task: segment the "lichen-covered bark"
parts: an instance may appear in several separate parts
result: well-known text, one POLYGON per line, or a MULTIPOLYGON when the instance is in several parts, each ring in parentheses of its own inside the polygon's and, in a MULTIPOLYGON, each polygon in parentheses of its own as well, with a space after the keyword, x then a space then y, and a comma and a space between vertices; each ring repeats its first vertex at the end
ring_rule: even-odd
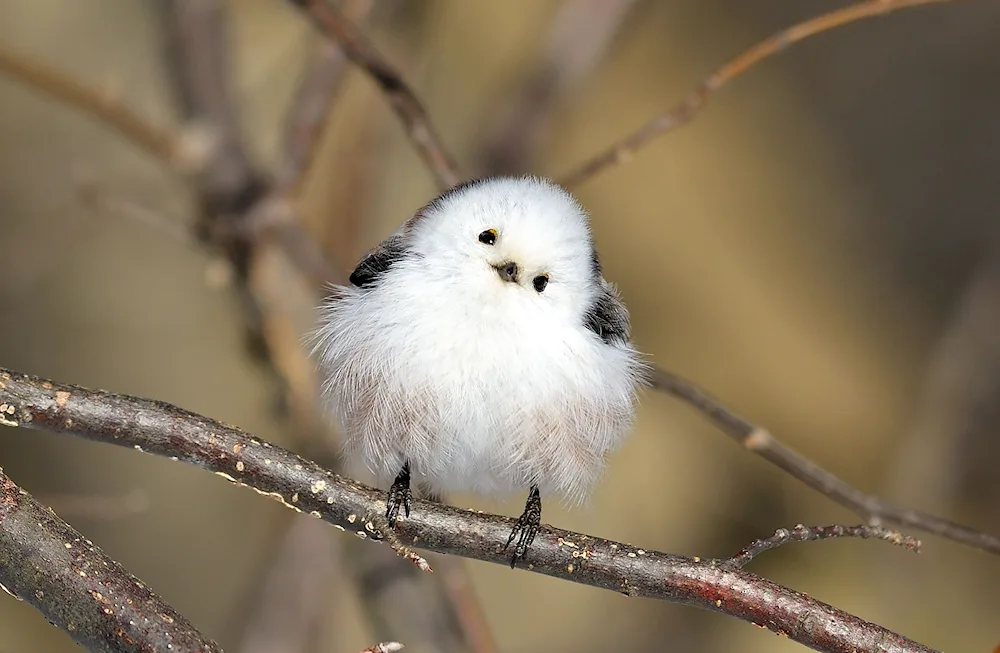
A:
MULTIPOLYGON (((308 513, 365 539, 378 537, 385 506, 383 493, 337 475, 308 460, 252 436, 239 429, 162 402, 65 385, 0 369, 0 406, 9 425, 48 430, 129 447, 191 463, 278 500, 298 511, 308 513)), ((812 598, 716 560, 705 560, 643 550, 633 546, 543 526, 525 560, 530 571, 619 592, 626 595, 667 600, 728 614, 766 628, 815 649, 834 652, 927 652, 931 649, 812 598)), ((426 501, 416 501, 410 517, 399 521, 395 531, 404 543, 428 550, 501 564, 509 563, 501 549, 514 523, 510 518, 467 511, 426 501)))
POLYGON ((33 605, 51 622, 65 630, 78 643, 90 651, 111 653, 165 651, 176 653, 221 653, 219 646, 201 634, 186 620, 119 564, 109 558, 95 545, 20 488, 0 470, 0 584, 12 595, 33 605))

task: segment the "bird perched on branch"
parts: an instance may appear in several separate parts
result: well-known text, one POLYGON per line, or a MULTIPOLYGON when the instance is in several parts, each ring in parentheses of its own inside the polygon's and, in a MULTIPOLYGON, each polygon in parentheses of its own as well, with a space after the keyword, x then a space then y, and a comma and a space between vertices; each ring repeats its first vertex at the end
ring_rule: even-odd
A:
POLYGON ((636 392, 645 368, 631 343, 628 313, 615 288, 604 279, 584 210, 569 193, 550 181, 532 177, 497 177, 462 183, 430 202, 363 258, 350 277, 350 286, 334 288, 322 309, 315 341, 326 397, 343 432, 347 461, 366 465, 389 490, 386 517, 393 526, 401 509, 410 516, 412 480, 429 493, 472 492, 487 495, 529 489, 526 505, 504 548, 516 541, 511 566, 524 557, 540 526, 542 494, 556 493, 572 504, 581 503, 600 474, 606 454, 622 441, 633 421, 636 392))

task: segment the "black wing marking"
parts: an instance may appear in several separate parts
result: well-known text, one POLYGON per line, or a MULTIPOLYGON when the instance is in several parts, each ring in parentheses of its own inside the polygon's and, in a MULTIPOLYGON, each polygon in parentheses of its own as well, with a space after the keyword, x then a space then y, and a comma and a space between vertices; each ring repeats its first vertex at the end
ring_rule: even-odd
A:
POLYGON ((627 308, 621 300, 615 288, 602 277, 602 267, 596 250, 592 248, 591 263, 592 275, 600 290, 592 305, 583 318, 585 327, 593 332, 607 344, 625 345, 630 337, 630 323, 627 308))
POLYGON ((584 326, 593 332, 607 344, 625 345, 630 337, 630 324, 628 312, 624 304, 613 287, 601 278, 601 289, 593 304, 584 316, 584 326))
POLYGON ((350 276, 349 281, 357 287, 365 288, 374 285, 387 270, 404 256, 407 250, 407 243, 408 237, 414 225, 428 213, 434 210, 449 196, 466 188, 474 186, 485 180, 479 179, 471 179, 460 183, 435 198, 422 209, 414 214, 401 228, 397 233, 392 235, 373 249, 364 257, 350 276))
POLYGON ((383 241, 373 249, 363 258, 349 277, 350 283, 361 288, 366 288, 373 285, 397 262, 404 256, 407 250, 406 240, 403 234, 397 233, 383 241))

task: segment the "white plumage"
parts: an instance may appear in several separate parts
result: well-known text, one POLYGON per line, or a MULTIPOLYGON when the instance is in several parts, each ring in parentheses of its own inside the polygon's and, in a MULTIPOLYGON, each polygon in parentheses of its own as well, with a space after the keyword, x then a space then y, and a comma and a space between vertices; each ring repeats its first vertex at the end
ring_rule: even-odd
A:
POLYGON ((580 503, 599 476, 606 454, 620 443, 630 427, 643 366, 629 339, 628 317, 613 287, 602 278, 584 209, 566 192, 547 180, 528 177, 485 179, 461 185, 427 205, 361 262, 349 287, 337 287, 323 307, 315 340, 326 396, 344 435, 347 460, 365 465, 387 486, 408 461, 414 480, 435 492, 505 493, 537 486, 541 494, 558 493, 571 503, 580 503))

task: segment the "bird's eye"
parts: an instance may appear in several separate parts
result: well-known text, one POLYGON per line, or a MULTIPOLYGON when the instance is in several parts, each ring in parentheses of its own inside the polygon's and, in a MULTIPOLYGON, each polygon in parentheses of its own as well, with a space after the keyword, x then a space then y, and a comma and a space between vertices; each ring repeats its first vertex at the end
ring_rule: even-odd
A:
POLYGON ((479 234, 478 239, 481 243, 489 245, 494 245, 497 239, 498 235, 496 229, 488 229, 479 234))
POLYGON ((533 286, 536 291, 540 293, 543 292, 547 285, 549 280, 548 274, 537 275, 533 280, 533 286))

